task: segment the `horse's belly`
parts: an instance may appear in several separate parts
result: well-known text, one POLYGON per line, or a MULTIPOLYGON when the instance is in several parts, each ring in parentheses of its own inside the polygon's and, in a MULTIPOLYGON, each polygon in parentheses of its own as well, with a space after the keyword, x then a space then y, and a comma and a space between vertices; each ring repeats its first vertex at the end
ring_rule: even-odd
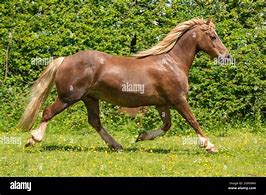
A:
POLYGON ((154 84, 154 80, 147 74, 145 70, 138 71, 134 70, 128 70, 124 68, 111 66, 112 67, 102 73, 97 79, 93 86, 91 86, 89 90, 89 94, 94 97, 120 106, 129 107, 135 107, 149 105, 157 105, 166 104, 163 98, 158 92, 154 84))
POLYGON ((139 89, 139 91, 136 89, 131 89, 131 91, 129 87, 127 90, 129 91, 117 90, 112 89, 108 88, 110 89, 100 90, 94 91, 90 93, 90 95, 97 99, 98 99, 117 105, 127 107, 135 107, 153 105, 162 105, 166 103, 165 100, 156 93, 151 94, 146 92, 146 94, 145 95, 145 90, 139 89))

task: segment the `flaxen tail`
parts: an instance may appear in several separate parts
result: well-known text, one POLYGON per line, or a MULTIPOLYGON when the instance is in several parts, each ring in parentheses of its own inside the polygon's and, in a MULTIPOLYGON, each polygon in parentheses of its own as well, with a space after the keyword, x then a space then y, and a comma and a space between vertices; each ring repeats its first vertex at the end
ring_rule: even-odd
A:
POLYGON ((45 100, 53 85, 56 72, 57 72, 58 68, 63 61, 65 57, 59 57, 51 62, 44 71, 41 75, 40 77, 34 84, 31 91, 31 98, 19 122, 18 126, 26 130, 30 130, 32 127, 37 117, 39 111, 42 104, 45 100))

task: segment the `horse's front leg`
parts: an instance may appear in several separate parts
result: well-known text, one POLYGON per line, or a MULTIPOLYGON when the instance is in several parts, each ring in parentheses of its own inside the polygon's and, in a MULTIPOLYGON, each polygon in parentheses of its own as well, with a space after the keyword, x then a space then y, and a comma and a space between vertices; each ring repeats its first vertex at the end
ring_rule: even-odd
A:
POLYGON ((200 145, 204 147, 208 152, 212 152, 213 153, 218 151, 215 147, 209 140, 207 136, 205 136, 197 121, 197 120, 193 114, 185 97, 181 97, 181 98, 177 100, 174 104, 174 105, 177 110, 186 120, 190 125, 196 132, 198 136, 200 141, 200 145))
POLYGON ((157 107, 157 109, 161 118, 163 122, 163 127, 161 129, 157 130, 147 131, 139 135, 137 139, 136 138, 136 142, 141 141, 148 140, 152 140, 162 134, 163 134, 168 131, 171 126, 171 121, 170 110, 168 106, 163 106, 161 107, 157 107))

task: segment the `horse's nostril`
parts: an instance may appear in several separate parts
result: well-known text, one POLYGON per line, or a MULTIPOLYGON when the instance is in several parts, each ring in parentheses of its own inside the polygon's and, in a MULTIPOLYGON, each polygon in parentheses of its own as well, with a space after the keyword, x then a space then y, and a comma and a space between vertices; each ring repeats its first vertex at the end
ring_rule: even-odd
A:
POLYGON ((231 55, 229 53, 225 55, 225 58, 231 58, 231 55))

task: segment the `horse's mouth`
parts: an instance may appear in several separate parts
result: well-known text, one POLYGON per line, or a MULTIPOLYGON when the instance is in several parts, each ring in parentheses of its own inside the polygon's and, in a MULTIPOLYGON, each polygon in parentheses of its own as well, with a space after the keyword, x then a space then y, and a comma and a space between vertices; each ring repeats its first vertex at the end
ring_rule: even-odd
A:
POLYGON ((235 58, 234 58, 229 54, 221 54, 223 55, 219 55, 216 59, 215 57, 215 62, 216 60, 217 64, 224 66, 222 65, 232 65, 236 64, 236 62, 235 58))

